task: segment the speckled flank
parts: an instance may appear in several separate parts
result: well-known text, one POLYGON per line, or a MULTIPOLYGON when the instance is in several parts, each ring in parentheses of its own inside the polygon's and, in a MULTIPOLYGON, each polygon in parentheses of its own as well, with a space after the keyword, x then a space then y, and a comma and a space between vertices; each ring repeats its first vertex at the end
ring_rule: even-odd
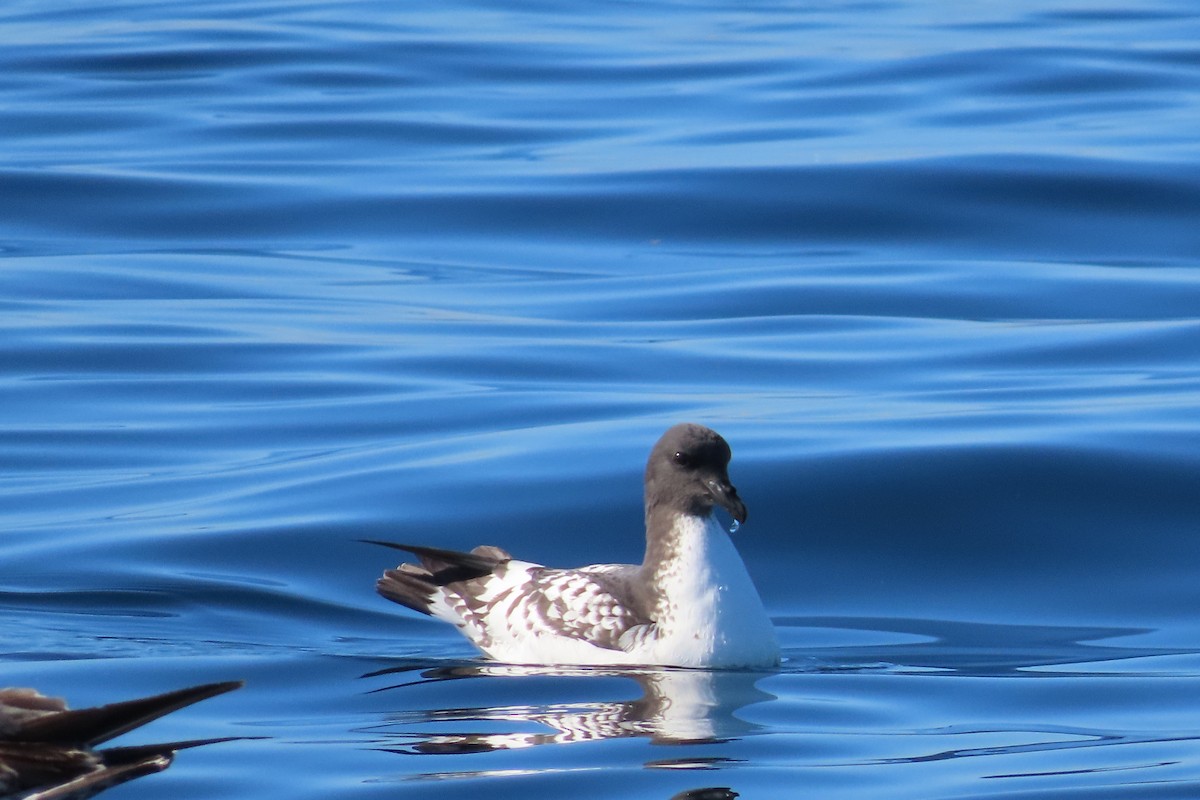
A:
POLYGON ((536 640, 551 637, 565 637, 585 642, 602 649, 620 649, 622 636, 638 626, 648 624, 650 620, 638 614, 629 602, 622 599, 627 593, 625 572, 635 568, 616 565, 606 565, 574 570, 560 570, 520 561, 510 561, 485 578, 449 585, 442 590, 443 603, 468 637, 485 652, 499 658, 510 642, 536 640))

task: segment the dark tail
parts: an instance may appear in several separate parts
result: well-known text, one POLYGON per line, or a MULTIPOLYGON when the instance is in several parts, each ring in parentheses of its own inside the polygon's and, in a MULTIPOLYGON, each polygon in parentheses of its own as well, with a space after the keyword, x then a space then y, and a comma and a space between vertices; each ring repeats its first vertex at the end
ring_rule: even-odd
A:
POLYGON ((386 570, 376 585, 378 593, 385 598, 429 616, 436 591, 441 586, 491 575, 495 568, 511 559, 507 552, 493 546, 480 546, 468 553, 429 547, 402 544, 376 540, 359 540, 365 542, 404 551, 417 557, 419 564, 404 563, 393 569, 386 570))

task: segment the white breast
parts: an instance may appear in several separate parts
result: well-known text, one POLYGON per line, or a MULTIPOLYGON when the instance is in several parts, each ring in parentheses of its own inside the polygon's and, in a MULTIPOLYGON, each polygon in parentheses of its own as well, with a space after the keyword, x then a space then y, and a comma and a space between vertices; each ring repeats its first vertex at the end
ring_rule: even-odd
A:
POLYGON ((679 553, 661 572, 660 588, 667 598, 664 611, 658 622, 659 636, 648 647, 656 663, 693 667, 736 667, 776 665, 779 660, 779 648, 774 629, 755 587, 729 535, 711 519, 683 516, 677 520, 674 532, 679 538, 679 553))

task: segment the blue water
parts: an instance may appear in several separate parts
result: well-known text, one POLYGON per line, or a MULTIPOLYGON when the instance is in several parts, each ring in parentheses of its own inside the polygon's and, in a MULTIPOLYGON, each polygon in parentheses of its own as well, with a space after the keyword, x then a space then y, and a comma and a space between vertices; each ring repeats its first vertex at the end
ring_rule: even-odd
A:
POLYGON ((973 3, 863 2, 413 3, 256 0, 79 3, 7 2, 0 18, 0 683, 35 686, 82 706, 214 680, 246 679, 246 688, 164 719, 122 741, 221 736, 266 736, 184 752, 169 771, 111 791, 111 798, 661 797, 700 787, 730 787, 746 798, 1197 798, 1200 782, 1200 9, 1185 0, 973 3), (735 450, 731 473, 751 513, 736 539, 781 634, 787 661, 772 673, 511 670, 484 665, 454 632, 377 598, 372 582, 394 555, 356 540, 382 537, 462 548, 489 542, 555 566, 640 558, 640 467, 659 432, 686 418, 721 430, 735 450))

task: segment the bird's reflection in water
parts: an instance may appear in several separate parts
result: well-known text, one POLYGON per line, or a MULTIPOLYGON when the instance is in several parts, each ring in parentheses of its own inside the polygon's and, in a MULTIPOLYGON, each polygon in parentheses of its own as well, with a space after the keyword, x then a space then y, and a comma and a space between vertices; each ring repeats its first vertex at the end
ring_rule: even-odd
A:
MULTIPOLYGON (((402 712, 392 716, 387 726, 402 725, 410 731, 384 731, 388 739, 397 743, 384 749, 413 754, 459 754, 521 749, 542 745, 640 737, 656 744, 712 744, 748 734, 758 727, 737 717, 736 712, 743 707, 775 698, 755 686, 765 675, 752 672, 663 669, 566 668, 493 665, 466 665, 449 667, 402 666, 374 673, 367 677, 418 674, 412 679, 376 691, 395 691, 440 681, 506 677, 548 676, 573 678, 622 677, 637 683, 643 695, 637 699, 437 709, 420 712, 402 712), (539 732, 470 732, 444 733, 410 732, 413 724, 482 721, 534 722, 545 729, 539 732)), ((700 758, 647 762, 648 767, 715 766, 725 759, 700 758)))

